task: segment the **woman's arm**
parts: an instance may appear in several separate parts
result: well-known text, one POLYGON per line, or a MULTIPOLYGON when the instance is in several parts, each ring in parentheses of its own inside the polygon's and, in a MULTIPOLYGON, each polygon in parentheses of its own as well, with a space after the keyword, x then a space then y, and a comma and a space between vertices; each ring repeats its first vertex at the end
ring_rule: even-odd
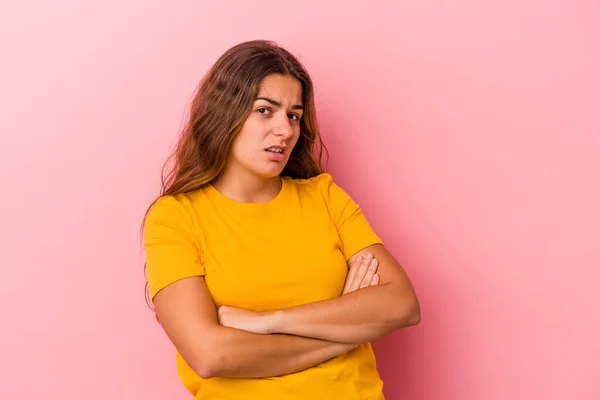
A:
POLYGON ((370 253, 378 262, 379 285, 358 290, 333 299, 266 313, 255 313, 229 307, 218 311, 227 325, 252 331, 259 327, 269 333, 283 333, 337 342, 356 344, 370 342, 401 328, 418 324, 420 320, 420 309, 417 297, 407 276, 399 264, 383 245, 372 245, 352 256, 348 263, 354 264, 358 258, 363 258, 362 269, 372 261, 368 257, 370 253))
MULTIPOLYGON (((191 368, 202 377, 206 378, 220 376, 255 378, 277 376, 296 372, 318 364, 354 349, 356 345, 288 335, 262 335, 219 325, 217 319, 215 305, 202 277, 194 277, 178 281, 166 287, 155 296, 154 301, 157 316, 168 336, 191 368)), ((347 277, 344 293, 349 293, 360 288, 379 284, 379 279, 376 266, 366 269, 360 269, 358 264, 353 266, 347 277)))
POLYGON ((287 335, 261 335, 218 325, 215 306, 202 277, 193 277, 178 281, 164 288, 154 298, 155 310, 163 328, 174 345, 191 368, 203 378, 208 378, 220 376, 253 378, 277 376, 296 372, 323 362, 353 349, 353 345, 287 335))

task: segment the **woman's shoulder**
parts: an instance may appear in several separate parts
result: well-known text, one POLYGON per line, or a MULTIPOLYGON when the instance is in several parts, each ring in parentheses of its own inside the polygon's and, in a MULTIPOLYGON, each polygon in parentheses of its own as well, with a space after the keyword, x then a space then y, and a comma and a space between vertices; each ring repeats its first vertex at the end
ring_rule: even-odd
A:
POLYGON ((330 207, 345 207, 348 203, 354 202, 347 192, 338 184, 330 173, 325 172, 307 179, 291 179, 295 184, 299 193, 309 194, 313 197, 318 197, 324 200, 330 207))
POLYGON ((332 177, 328 172, 324 172, 309 178, 286 178, 295 185, 299 186, 308 187, 317 187, 330 184, 334 181, 332 177))
POLYGON ((189 214, 197 204, 202 202, 205 195, 205 189, 203 188, 190 192, 160 196, 152 205, 149 211, 149 215, 158 216, 168 216, 189 214))
POLYGON ((312 177, 303 179, 293 178, 288 178, 289 182, 294 186, 298 195, 308 200, 308 198, 317 199, 321 201, 329 202, 332 191, 336 191, 337 187, 331 174, 324 172, 312 177))

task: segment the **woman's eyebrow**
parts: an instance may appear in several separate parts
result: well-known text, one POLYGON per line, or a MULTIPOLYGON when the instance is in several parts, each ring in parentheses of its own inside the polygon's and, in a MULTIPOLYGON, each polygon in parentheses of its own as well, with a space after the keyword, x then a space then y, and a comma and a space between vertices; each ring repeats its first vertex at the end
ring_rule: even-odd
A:
MULTIPOLYGON (((268 102, 275 106, 280 107, 281 107, 281 103, 269 98, 265 97, 257 97, 256 100, 263 100, 268 102)), ((301 105, 294 105, 290 108, 295 109, 303 110, 303 106, 301 105)))

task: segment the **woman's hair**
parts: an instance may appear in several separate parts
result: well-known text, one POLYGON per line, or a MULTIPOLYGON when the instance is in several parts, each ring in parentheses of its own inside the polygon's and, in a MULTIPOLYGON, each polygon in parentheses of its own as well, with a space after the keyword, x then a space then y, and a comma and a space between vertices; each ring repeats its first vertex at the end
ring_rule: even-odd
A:
POLYGON ((232 142, 250 113, 262 80, 270 74, 290 75, 301 83, 304 112, 300 121, 300 136, 281 175, 293 178, 310 178, 322 173, 322 157, 327 151, 322 141, 317 124, 312 81, 308 73, 299 60, 286 50, 271 41, 256 40, 241 43, 229 49, 220 57, 203 78, 196 90, 189 112, 189 117, 179 137, 174 150, 163 167, 160 194, 147 209, 144 218, 144 223, 152 206, 160 197, 190 192, 200 189, 218 177, 227 162, 232 142))

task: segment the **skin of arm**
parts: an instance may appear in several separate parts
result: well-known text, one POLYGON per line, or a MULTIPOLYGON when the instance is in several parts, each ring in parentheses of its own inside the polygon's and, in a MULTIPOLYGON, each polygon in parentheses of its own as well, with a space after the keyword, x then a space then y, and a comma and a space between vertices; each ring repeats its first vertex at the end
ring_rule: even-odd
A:
MULTIPOLYGON (((157 318, 171 341, 191 368, 202 378, 222 377, 259 378, 278 376, 296 372, 316 365, 354 349, 357 345, 284 334, 264 335, 221 325, 219 323, 214 302, 202 277, 191 277, 174 282, 163 289, 154 297, 154 302, 157 318)), ((379 278, 375 268, 359 270, 357 265, 348 275, 344 291, 348 293, 359 288, 379 284, 379 278)))
POLYGON ((356 264, 359 259, 362 268, 368 269, 370 264, 378 262, 379 285, 362 288, 332 299, 270 312, 254 312, 225 306, 219 309, 220 324, 259 333, 281 333, 343 343, 358 344, 369 342, 382 337, 398 329, 418 324, 420 320, 420 306, 412 285, 403 269, 383 245, 376 244, 363 249, 348 260, 349 264, 356 264))

